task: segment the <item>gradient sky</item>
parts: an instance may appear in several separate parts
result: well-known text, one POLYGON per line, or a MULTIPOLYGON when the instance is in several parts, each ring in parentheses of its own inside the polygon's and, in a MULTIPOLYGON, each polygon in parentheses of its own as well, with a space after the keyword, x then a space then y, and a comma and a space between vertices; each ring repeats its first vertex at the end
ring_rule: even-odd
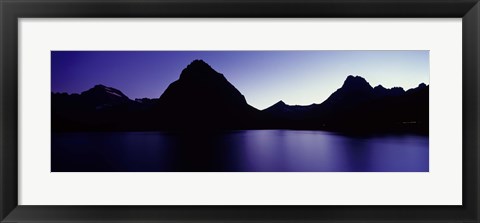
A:
POLYGON ((97 84, 101 84, 119 89, 131 99, 140 98, 157 98, 163 93, 170 83, 178 79, 181 72, 190 62, 196 59, 202 59, 218 72, 223 74, 246 98, 249 104, 259 109, 263 109, 281 100, 290 105, 306 105, 323 102, 328 96, 341 86, 348 75, 358 75, 363 77, 373 86, 382 85, 388 88, 399 86, 407 89, 415 87, 422 83, 429 84, 429 51, 51 51, 52 92, 78 93, 87 90, 97 84))

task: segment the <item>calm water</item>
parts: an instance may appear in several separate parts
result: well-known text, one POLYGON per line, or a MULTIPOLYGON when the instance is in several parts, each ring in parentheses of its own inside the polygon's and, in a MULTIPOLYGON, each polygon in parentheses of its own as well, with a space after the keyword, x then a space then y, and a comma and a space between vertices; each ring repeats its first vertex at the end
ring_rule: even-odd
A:
POLYGON ((127 172, 134 171, 148 172, 155 171, 207 171, 222 172, 226 171, 259 172, 388 172, 429 172, 429 145, 427 136, 409 135, 379 135, 359 136, 345 135, 322 131, 262 130, 249 130, 218 133, 179 134, 160 132, 61 133, 52 133, 52 172, 75 171, 87 172, 92 171, 108 172, 115 171, 127 172))

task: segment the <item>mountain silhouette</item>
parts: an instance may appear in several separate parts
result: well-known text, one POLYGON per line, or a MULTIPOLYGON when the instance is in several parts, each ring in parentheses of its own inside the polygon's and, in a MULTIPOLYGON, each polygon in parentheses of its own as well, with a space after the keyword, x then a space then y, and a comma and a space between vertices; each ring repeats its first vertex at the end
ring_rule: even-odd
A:
MULTIPOLYGON (((184 108, 192 108, 192 105, 222 105, 223 107, 217 107, 221 110, 236 109, 246 109, 251 108, 247 103, 244 96, 221 74, 217 72, 202 60, 195 60, 182 71, 178 80, 171 83, 159 99, 159 103, 163 106, 167 106, 173 110, 180 110, 184 108)), ((195 109, 206 110, 213 112, 213 108, 204 106, 203 108, 195 107, 195 109)))
POLYGON ((405 91, 399 87, 395 87, 388 89, 380 85, 373 88, 363 77, 351 75, 347 77, 342 86, 329 96, 323 103, 306 106, 293 106, 285 104, 281 101, 262 111, 269 115, 263 119, 267 121, 267 125, 273 128, 310 129, 326 129, 342 131, 372 131, 377 129, 402 130, 411 130, 425 133, 428 132, 428 86, 422 83, 416 88, 405 91))
POLYGON ((379 86, 374 87, 374 93, 377 98, 379 98, 389 96, 399 96, 405 93, 405 91, 403 88, 399 87, 395 87, 388 89, 387 89, 381 85, 377 85, 379 86))
POLYGON ((343 131, 366 131, 374 129, 387 129, 398 130, 411 129, 422 132, 428 132, 428 86, 421 84, 418 88, 410 89, 407 94, 401 87, 395 87, 387 89, 380 85, 373 88, 364 78, 357 76, 349 76, 344 83, 342 87, 335 92, 326 100, 314 108, 312 114, 304 116, 310 118, 309 122, 316 127, 321 126, 328 129, 335 129, 343 131))
POLYGON ((353 107, 360 103, 373 99, 374 93, 373 89, 370 85, 363 77, 349 75, 344 82, 341 88, 337 90, 329 97, 322 103, 322 107, 328 106, 333 107, 353 107))
POLYGON ((107 87, 103 85, 97 85, 92 88, 88 90, 81 93, 80 96, 85 102, 90 104, 94 106, 113 106, 125 103, 131 102, 131 100, 124 94, 121 91, 111 87, 107 87))
POLYGON ((108 86, 98 85, 79 94, 52 93, 52 131, 137 131, 160 130, 179 130, 183 131, 245 129, 323 129, 327 130, 365 132, 372 131, 413 131, 428 134, 429 112, 429 86, 423 83, 406 91, 401 87, 386 88, 381 85, 373 87, 363 77, 350 75, 345 80, 343 84, 322 103, 305 106, 287 104, 281 100, 273 105, 261 111, 249 105, 241 92, 220 73, 202 60, 194 60, 180 72, 178 80, 172 82, 159 98, 150 99, 146 98, 132 100, 119 90, 108 86))
POLYGON ((266 127, 275 129, 282 128, 301 128, 306 126, 302 124, 307 121, 306 118, 312 111, 313 108, 315 108, 316 104, 309 105, 305 106, 299 105, 288 105, 281 100, 280 101, 269 107, 261 111, 262 115, 261 121, 262 125, 266 127))
POLYGON ((274 114, 287 114, 293 111, 294 109, 290 106, 286 104, 281 100, 280 101, 262 111, 274 114))
POLYGON ((158 114, 157 118, 159 125, 165 125, 171 128, 223 128, 240 127, 247 124, 249 119, 252 119, 258 111, 247 103, 245 98, 222 74, 217 72, 209 65, 202 60, 193 60, 181 73, 179 79, 170 84, 163 94, 160 97, 158 103, 158 114))
POLYGON ((139 117, 144 117, 138 113, 148 110, 152 105, 145 109, 145 105, 130 99, 120 90, 102 85, 95 85, 94 87, 78 94, 56 93, 52 93, 52 129, 65 130, 125 130, 134 128, 134 124, 139 121, 139 117))
POLYGON ((284 102, 281 99, 280 101, 273 105, 263 110, 263 112, 273 114, 284 114, 288 116, 290 114, 306 112, 316 105, 316 104, 309 105, 305 106, 299 105, 288 105, 284 102))

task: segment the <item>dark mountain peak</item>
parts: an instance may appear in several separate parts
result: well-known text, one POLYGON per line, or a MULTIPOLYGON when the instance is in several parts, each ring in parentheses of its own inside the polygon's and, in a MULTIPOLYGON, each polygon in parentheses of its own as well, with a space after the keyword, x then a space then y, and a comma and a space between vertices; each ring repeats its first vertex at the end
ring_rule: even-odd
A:
POLYGON ((286 106, 286 103, 282 100, 279 101, 273 105, 277 105, 286 106))
POLYGON ((405 93, 405 90, 401 87, 395 87, 387 89, 381 85, 377 85, 373 90, 374 90, 375 98, 380 98, 388 96, 399 96, 405 93))
POLYGON ((179 79, 170 84, 159 99, 157 109, 159 116, 158 121, 165 125, 173 126, 173 128, 189 128, 189 126, 206 126, 213 128, 216 126, 224 126, 229 123, 233 125, 243 125, 246 118, 258 111, 254 108, 247 104, 244 96, 221 74, 216 71, 202 60, 193 60, 182 72, 179 79))
POLYGON ((416 88, 412 88, 406 91, 409 94, 425 91, 428 91, 428 85, 427 85, 424 83, 420 83, 416 88))
POLYGON ((178 103, 202 103, 203 100, 213 103, 215 99, 221 101, 228 102, 227 98, 236 102, 246 103, 244 96, 221 74, 214 70, 212 67, 202 60, 197 59, 191 62, 182 72, 179 79, 170 84, 160 98, 161 101, 175 101, 178 103), (196 101, 191 99, 195 98, 199 99, 196 101))
POLYGON ((284 118, 290 120, 297 120, 302 119, 306 113, 310 112, 313 108, 317 106, 316 104, 306 105, 288 105, 281 100, 280 101, 269 107, 261 111, 270 115, 271 115, 276 118, 284 118))
POLYGON ((366 81, 363 77, 355 75, 348 75, 345 81, 347 82, 350 81, 361 81, 366 82, 366 81))
POLYGON ((180 80, 199 80, 206 79, 223 77, 223 75, 222 75, 217 72, 208 64, 205 61, 197 59, 197 60, 192 61, 182 72, 180 76, 180 80))
POLYGON ((401 92, 405 92, 405 90, 401 87, 393 87, 388 89, 382 86, 383 85, 379 85, 375 87, 374 86, 374 90, 379 91, 388 91, 401 92))
POLYGON ((373 97, 374 91, 370 84, 361 76, 357 76, 349 75, 344 82, 341 88, 340 88, 328 97, 322 104, 322 106, 332 107, 353 106, 359 103, 369 99, 373 97))
POLYGON ((281 100, 271 106, 263 110, 266 110, 264 111, 285 110, 283 109, 290 107, 281 100))
POLYGON ((80 95, 84 103, 88 104, 90 106, 94 106, 99 109, 110 106, 128 103, 131 101, 128 97, 119 90, 114 88, 99 84, 88 90, 81 93, 80 95))
POLYGON ((206 66, 210 67, 204 60, 200 59, 197 59, 193 60, 190 64, 190 66, 206 66))
POLYGON ((209 64, 204 61, 200 59, 195 59, 197 60, 193 60, 189 65, 187 65, 186 69, 203 70, 213 70, 209 64))
POLYGON ((379 86, 374 87, 374 94, 378 96, 383 96, 387 94, 388 94, 388 92, 389 90, 381 85, 377 85, 379 86))
POLYGON ((107 87, 106 86, 101 84, 98 84, 94 86, 93 89, 106 89, 107 87))
POLYGON ((361 76, 357 76, 349 75, 345 81, 342 87, 344 89, 348 89, 353 91, 362 90, 371 90, 372 88, 368 82, 362 77, 361 76))
POLYGON ((385 92, 388 90, 386 88, 381 85, 376 85, 378 86, 374 87, 374 91, 377 92, 385 92))
POLYGON ((88 96, 107 97, 128 99, 129 101, 129 98, 119 90, 114 88, 99 84, 100 85, 96 85, 92 88, 88 90, 81 93, 81 95, 88 96))
POLYGON ((420 83, 417 88, 420 89, 426 88, 428 86, 424 83, 420 83))
POLYGON ((393 87, 389 90, 396 93, 403 93, 406 91, 401 87, 393 87))

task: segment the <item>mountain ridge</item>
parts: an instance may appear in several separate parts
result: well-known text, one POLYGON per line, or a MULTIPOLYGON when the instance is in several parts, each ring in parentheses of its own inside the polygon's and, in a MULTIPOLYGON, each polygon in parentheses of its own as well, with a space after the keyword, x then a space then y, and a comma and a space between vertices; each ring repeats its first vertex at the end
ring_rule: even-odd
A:
POLYGON ((194 60, 183 69, 176 81, 172 82, 164 92, 157 98, 150 99, 146 98, 132 100, 121 91, 104 85, 97 85, 79 94, 52 93, 52 129, 61 131, 76 130, 162 130, 211 129, 265 129, 274 128, 359 130, 372 128, 385 129, 402 129, 402 122, 420 123, 422 131, 428 131, 428 85, 421 83, 415 88, 405 90, 400 87, 386 88, 381 85, 373 87, 361 76, 348 75, 342 85, 320 104, 302 105, 287 105, 282 99, 264 110, 259 110, 248 104, 244 95, 221 74, 215 70, 203 60, 194 60))

